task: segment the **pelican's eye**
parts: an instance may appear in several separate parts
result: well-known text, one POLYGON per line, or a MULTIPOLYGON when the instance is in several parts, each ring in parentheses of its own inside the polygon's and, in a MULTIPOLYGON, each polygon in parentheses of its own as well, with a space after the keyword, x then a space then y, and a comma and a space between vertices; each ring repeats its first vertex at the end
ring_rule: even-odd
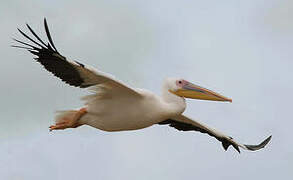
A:
POLYGON ((181 88, 185 85, 183 84, 185 84, 183 80, 177 80, 176 83, 177 86, 181 88))

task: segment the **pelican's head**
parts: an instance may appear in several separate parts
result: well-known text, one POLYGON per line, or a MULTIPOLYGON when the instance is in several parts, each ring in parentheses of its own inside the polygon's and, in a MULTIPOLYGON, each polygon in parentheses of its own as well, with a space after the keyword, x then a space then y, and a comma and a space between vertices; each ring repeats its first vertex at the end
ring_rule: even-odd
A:
POLYGON ((232 102, 232 99, 225 97, 217 93, 207 89, 191 83, 183 79, 175 78, 168 78, 166 81, 166 83, 168 91, 178 96, 188 98, 205 100, 220 101, 227 101, 232 102))

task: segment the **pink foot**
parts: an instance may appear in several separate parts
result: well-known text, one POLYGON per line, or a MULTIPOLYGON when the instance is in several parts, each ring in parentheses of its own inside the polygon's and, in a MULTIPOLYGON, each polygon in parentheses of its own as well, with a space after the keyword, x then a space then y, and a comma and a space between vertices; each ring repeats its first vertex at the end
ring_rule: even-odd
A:
POLYGON ((78 123, 78 121, 83 115, 87 113, 87 112, 86 108, 81 108, 80 110, 76 111, 73 117, 72 116, 70 117, 64 117, 60 122, 55 124, 56 125, 51 125, 49 128, 50 131, 55 130, 62 130, 68 128, 75 128, 81 125, 81 124, 78 123))

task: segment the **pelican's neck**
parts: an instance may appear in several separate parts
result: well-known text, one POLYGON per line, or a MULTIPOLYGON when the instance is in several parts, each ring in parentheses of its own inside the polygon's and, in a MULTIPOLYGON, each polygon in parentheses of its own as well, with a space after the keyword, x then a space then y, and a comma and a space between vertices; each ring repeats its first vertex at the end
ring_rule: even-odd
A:
POLYGON ((171 114, 178 115, 180 114, 184 111, 186 107, 186 103, 184 98, 176 95, 168 91, 168 89, 163 88, 162 93, 162 98, 164 102, 168 108, 168 110, 171 114))

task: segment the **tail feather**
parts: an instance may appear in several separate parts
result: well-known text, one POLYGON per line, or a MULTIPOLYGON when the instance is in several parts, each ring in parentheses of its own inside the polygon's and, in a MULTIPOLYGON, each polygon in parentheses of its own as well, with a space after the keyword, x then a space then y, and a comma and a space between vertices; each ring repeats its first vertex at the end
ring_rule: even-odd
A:
POLYGON ((61 123, 63 122, 65 118, 70 119, 74 117, 77 111, 78 110, 66 110, 62 111, 56 111, 55 120, 56 125, 57 123, 61 123))

